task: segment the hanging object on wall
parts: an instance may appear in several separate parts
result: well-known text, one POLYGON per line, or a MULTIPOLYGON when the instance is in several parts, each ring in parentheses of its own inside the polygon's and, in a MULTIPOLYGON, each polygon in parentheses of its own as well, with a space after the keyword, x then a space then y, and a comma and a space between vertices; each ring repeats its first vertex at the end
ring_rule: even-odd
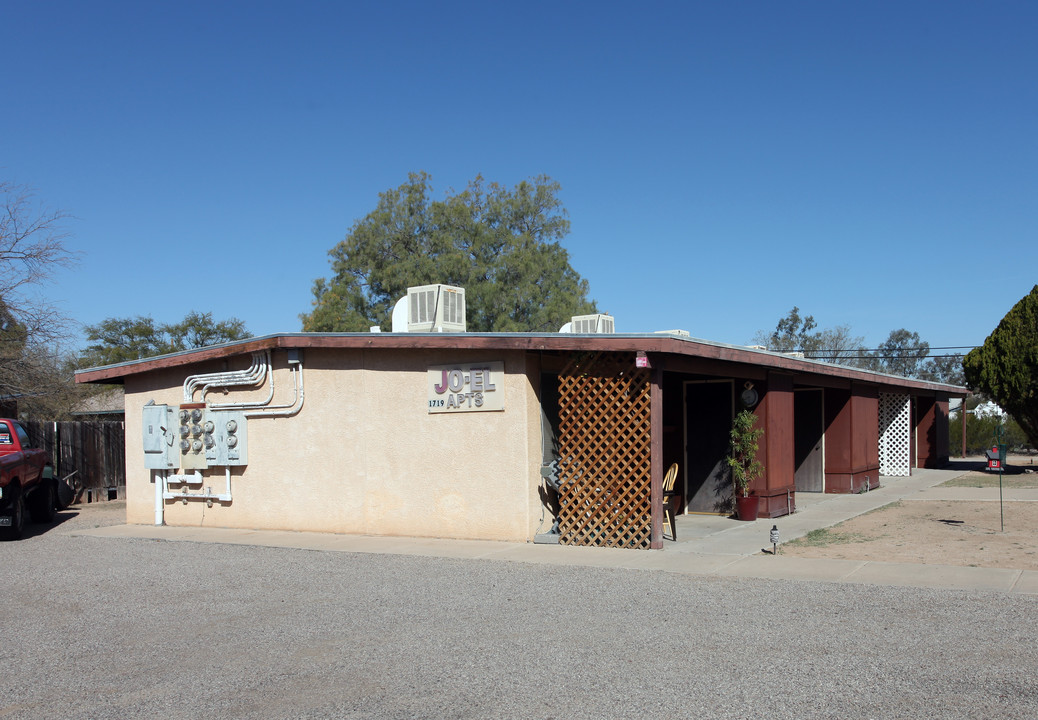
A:
POLYGON ((741 394, 740 398, 744 406, 751 409, 758 403, 759 395, 752 382, 748 381, 744 385, 744 389, 741 394))

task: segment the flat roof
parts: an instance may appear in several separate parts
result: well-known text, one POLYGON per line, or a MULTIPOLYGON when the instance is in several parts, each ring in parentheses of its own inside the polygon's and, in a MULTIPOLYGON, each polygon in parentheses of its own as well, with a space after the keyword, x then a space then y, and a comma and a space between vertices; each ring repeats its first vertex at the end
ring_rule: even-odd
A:
POLYGON ((565 333, 380 333, 362 332, 340 333, 299 333, 274 334, 116 364, 76 371, 75 378, 77 383, 121 383, 124 378, 143 373, 259 351, 283 349, 433 349, 488 350, 636 352, 681 358, 700 358, 748 365, 773 370, 822 376, 964 396, 969 392, 964 387, 913 379, 748 347, 721 343, 670 333, 575 334, 565 333))

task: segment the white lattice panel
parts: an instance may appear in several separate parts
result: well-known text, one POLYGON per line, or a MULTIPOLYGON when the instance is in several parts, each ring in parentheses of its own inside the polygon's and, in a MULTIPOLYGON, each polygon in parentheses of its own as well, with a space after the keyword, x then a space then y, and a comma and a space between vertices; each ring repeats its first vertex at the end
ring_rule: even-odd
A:
POLYGON ((910 395, 879 393, 879 451, 880 475, 906 477, 910 475, 910 395))

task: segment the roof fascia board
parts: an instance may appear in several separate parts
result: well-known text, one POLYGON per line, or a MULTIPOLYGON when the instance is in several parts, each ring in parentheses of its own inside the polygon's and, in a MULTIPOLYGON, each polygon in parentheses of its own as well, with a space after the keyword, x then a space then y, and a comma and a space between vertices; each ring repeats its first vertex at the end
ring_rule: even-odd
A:
POLYGON ((540 333, 292 333, 270 335, 113 365, 76 371, 76 383, 119 383, 127 376, 258 351, 280 349, 455 349, 462 350, 599 351, 660 353, 668 356, 667 370, 681 367, 680 358, 701 359, 746 365, 748 377, 754 377, 750 368, 764 368, 756 371, 781 370, 815 377, 844 378, 848 380, 917 389, 936 390, 960 397, 967 392, 965 388, 904 378, 739 346, 657 333, 594 335, 540 333))

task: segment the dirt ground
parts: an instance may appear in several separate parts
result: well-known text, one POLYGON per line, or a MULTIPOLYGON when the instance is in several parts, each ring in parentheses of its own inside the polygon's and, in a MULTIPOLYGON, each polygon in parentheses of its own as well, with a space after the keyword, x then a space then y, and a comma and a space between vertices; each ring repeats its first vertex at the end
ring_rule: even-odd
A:
POLYGON ((1032 457, 1009 457, 1002 481, 1004 490, 1012 490, 1013 499, 998 503, 998 474, 975 470, 928 491, 920 500, 906 499, 783 545, 778 552, 791 556, 1038 570, 1038 472, 1030 472, 1032 457), (925 499, 926 495, 940 494, 942 488, 987 488, 975 491, 977 499, 925 499))

